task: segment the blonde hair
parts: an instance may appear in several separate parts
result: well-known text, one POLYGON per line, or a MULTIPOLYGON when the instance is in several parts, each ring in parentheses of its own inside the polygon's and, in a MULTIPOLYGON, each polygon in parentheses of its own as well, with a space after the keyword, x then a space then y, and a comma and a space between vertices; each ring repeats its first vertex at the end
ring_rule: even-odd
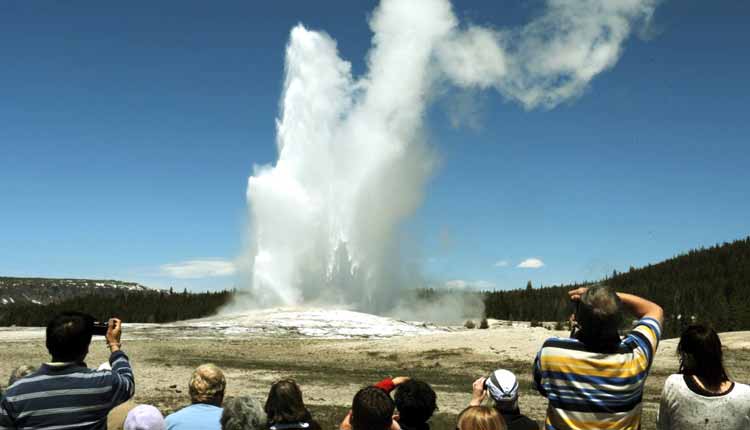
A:
POLYGON ((189 391, 192 403, 209 403, 215 400, 219 395, 223 395, 226 385, 226 381, 223 372, 215 364, 204 364, 195 369, 191 377, 189 384, 189 391))
POLYGON ((498 411, 494 408, 486 406, 470 406, 463 410, 458 416, 457 425, 457 430, 507 430, 506 424, 498 411))

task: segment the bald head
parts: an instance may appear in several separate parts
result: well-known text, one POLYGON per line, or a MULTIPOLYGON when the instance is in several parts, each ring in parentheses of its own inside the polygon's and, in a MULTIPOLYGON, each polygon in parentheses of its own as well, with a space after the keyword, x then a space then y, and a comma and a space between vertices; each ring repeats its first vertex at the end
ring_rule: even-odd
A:
POLYGON ((204 364, 195 369, 191 377, 189 384, 189 391, 192 403, 205 403, 220 406, 223 400, 226 383, 224 375, 220 368, 212 364, 204 364))

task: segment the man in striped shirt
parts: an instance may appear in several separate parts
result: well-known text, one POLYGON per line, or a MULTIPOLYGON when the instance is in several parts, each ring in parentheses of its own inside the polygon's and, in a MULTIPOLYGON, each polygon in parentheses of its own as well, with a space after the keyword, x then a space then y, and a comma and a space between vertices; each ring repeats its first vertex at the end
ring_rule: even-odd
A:
POLYGON ((545 425, 546 430, 579 429, 635 430, 640 428, 643 387, 659 342, 663 320, 663 310, 659 305, 634 295, 614 292, 604 285, 588 288, 580 288, 569 292, 570 298, 577 305, 573 321, 574 331, 571 338, 549 338, 543 345, 536 358, 534 365, 534 380, 537 390, 549 400, 545 425), (640 319, 629 335, 621 339, 618 332, 622 317, 623 308, 640 319))
POLYGON ((46 345, 53 362, 43 364, 40 369, 10 386, 0 404, 0 430, 13 429, 64 430, 106 429, 106 416, 111 409, 132 397, 134 393, 134 376, 127 357, 120 349, 121 321, 114 318, 109 321, 106 335, 107 345, 111 352, 110 358, 111 370, 97 371, 89 369, 84 362, 93 333, 94 319, 90 315, 74 312, 64 312, 50 321, 46 330, 46 345))

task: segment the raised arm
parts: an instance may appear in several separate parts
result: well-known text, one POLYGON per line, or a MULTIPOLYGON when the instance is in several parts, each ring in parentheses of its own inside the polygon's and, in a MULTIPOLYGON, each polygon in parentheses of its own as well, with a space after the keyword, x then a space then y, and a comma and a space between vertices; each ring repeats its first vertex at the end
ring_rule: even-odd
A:
POLYGON ((135 386, 134 375, 127 356, 121 349, 121 320, 112 317, 109 322, 108 332, 106 333, 107 344, 111 352, 110 358, 113 391, 111 392, 113 397, 113 404, 117 405, 130 399, 134 394, 135 386))
POLYGON ((633 313, 638 319, 649 317, 647 318, 652 318, 659 322, 659 326, 663 326, 664 314, 663 310, 660 305, 635 295, 624 293, 617 293, 617 294, 626 309, 633 313))
MULTIPOLYGON (((659 322, 660 326, 663 326, 664 313, 662 308, 658 304, 632 294, 618 292, 617 295, 620 299, 626 309, 635 315, 639 319, 647 317, 652 318, 659 322)), ((574 290, 569 291, 569 296, 571 300, 576 302, 580 300, 581 296, 587 291, 588 287, 581 287, 574 290)))

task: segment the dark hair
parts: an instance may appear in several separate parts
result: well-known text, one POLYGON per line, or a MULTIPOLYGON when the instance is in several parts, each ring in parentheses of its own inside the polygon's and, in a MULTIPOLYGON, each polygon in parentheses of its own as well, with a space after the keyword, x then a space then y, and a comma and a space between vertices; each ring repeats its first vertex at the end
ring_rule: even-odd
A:
POLYGON ((286 379, 275 382, 271 387, 264 408, 269 424, 281 423, 302 422, 310 421, 311 417, 310 413, 305 406, 303 400, 301 390, 294 380, 289 379, 286 379))
POLYGON ((91 340, 93 327, 95 319, 90 315, 79 312, 62 312, 48 322, 46 330, 46 346, 54 361, 71 361, 82 360, 88 352, 88 348, 91 340))
POLYGON ((389 428, 392 423, 392 418, 395 408, 394 402, 386 392, 379 388, 372 386, 363 388, 357 392, 353 399, 352 408, 351 423, 353 430, 384 430, 389 428))
POLYGON ((395 404, 399 412, 399 421, 410 426, 417 426, 427 422, 437 408, 436 401, 436 394, 429 384, 420 380, 410 379, 399 385, 394 397, 395 404))
POLYGON ((722 383, 729 380, 728 376, 723 365, 723 356, 720 338, 712 328, 701 325, 689 325, 682 334, 676 351, 680 356, 680 364, 679 373, 697 376, 708 388, 718 389, 722 383))
POLYGON ((603 285, 596 285, 588 288, 581 297, 576 307, 575 319, 580 328, 576 337, 588 346, 597 350, 605 351, 617 346, 620 341, 618 329, 622 321, 622 304, 616 293, 608 287, 603 285))

